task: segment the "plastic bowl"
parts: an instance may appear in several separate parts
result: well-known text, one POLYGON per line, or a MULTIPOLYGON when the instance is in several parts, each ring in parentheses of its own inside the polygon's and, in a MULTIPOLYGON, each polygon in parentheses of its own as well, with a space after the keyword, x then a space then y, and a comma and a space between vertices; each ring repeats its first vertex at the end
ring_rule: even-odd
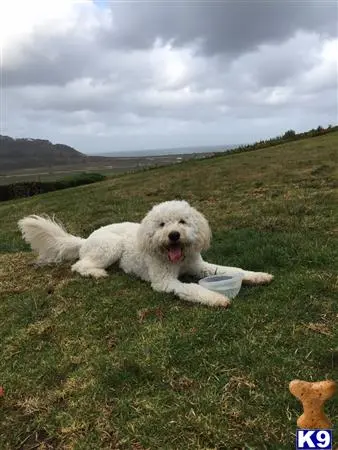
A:
POLYGON ((212 276, 207 277, 199 280, 199 284, 207 289, 212 291, 221 293, 228 297, 228 298, 232 299, 237 296, 241 288, 243 275, 240 271, 236 273, 231 275, 220 274, 212 276))

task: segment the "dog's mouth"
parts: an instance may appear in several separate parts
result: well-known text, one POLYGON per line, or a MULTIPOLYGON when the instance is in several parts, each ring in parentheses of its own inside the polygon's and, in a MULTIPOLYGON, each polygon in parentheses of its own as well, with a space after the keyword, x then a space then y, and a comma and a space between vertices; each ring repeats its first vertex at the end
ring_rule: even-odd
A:
POLYGON ((169 261, 173 263, 176 263, 182 260, 184 255, 183 254, 183 249, 181 245, 179 244, 169 244, 166 249, 169 261))

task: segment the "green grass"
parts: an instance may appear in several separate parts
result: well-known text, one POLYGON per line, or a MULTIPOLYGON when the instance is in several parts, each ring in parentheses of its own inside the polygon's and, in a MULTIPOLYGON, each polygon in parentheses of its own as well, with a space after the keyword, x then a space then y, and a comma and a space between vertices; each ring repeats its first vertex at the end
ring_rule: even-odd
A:
MULTIPOLYGON (((338 132, 321 137, 300 141, 254 152, 237 154, 121 176, 96 184, 0 204, 0 385, 4 386, 5 396, 0 399, 0 449, 47 449, 219 449, 293 449, 297 418, 301 413, 300 403, 288 392, 288 382, 296 377, 306 380, 338 379, 337 232, 338 132), (214 233, 212 246, 205 256, 216 263, 238 265, 253 270, 273 272, 276 280, 267 287, 243 287, 229 311, 184 303, 170 295, 153 292, 149 285, 111 268, 109 278, 101 281, 81 278, 70 271, 67 265, 37 269, 28 264, 34 259, 16 229, 16 220, 29 213, 54 213, 66 224, 69 231, 85 236, 98 226, 121 220, 140 220, 154 202, 184 197, 208 217, 214 233)), ((337 397, 327 402, 326 413, 338 424, 337 397)))

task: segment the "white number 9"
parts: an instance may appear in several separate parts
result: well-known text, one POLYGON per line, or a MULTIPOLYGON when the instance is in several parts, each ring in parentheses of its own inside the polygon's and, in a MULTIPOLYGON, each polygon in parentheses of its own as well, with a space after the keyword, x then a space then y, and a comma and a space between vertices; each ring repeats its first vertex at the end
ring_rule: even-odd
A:
POLYGON ((330 434, 326 431, 318 431, 316 434, 318 445, 319 448, 325 448, 329 445, 330 441, 330 434))

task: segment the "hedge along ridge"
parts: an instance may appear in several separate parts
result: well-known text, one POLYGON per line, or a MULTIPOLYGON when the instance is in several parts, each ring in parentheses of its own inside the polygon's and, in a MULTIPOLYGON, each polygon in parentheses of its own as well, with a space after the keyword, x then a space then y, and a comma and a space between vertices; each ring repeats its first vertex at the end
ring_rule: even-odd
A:
POLYGON ((105 176, 99 173, 81 173, 81 174, 53 181, 29 181, 14 183, 7 185, 0 185, 0 201, 5 201, 20 198, 29 197, 40 194, 54 191, 93 183, 105 180, 105 176))

